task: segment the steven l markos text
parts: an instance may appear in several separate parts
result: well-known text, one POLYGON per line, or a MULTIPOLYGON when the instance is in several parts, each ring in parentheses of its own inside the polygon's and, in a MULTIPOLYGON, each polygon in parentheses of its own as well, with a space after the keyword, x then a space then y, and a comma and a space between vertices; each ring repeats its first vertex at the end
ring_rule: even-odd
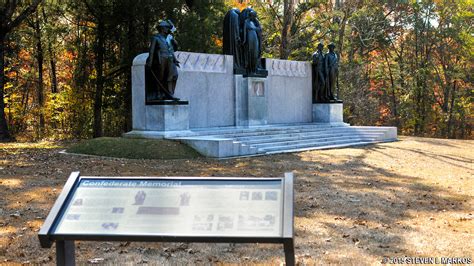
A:
POLYGON ((464 257, 385 257, 382 261, 383 264, 471 264, 472 262, 472 258, 468 257, 462 258, 464 257))

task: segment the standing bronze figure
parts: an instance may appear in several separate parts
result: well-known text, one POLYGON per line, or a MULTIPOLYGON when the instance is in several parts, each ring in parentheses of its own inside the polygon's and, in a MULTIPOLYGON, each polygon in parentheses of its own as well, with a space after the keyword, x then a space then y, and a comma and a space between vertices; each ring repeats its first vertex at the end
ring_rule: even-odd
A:
POLYGON ((339 67, 338 69, 339 62, 339 58, 334 51, 335 46, 334 43, 328 45, 329 52, 325 56, 326 81, 326 93, 325 97, 331 102, 341 102, 333 95, 338 89, 338 81, 339 67))
POLYGON ((329 101, 326 96, 326 90, 325 67, 325 63, 323 50, 324 46, 323 43, 319 43, 317 47, 318 50, 312 55, 312 74, 313 79, 312 81, 313 103, 324 103, 329 101))
POLYGON ((240 22, 239 18, 240 14, 241 14, 239 10, 234 8, 227 12, 224 18, 223 43, 223 53, 227 55, 233 55, 234 61, 234 69, 238 69, 242 68, 242 44, 240 36, 241 35, 240 30, 240 22))
POLYGON ((256 73, 259 66, 260 57, 261 53, 261 28, 257 18, 257 14, 254 10, 250 9, 248 13, 248 18, 245 19, 243 29, 243 40, 244 50, 245 66, 247 70, 250 74, 256 73))
POLYGON ((241 74, 245 76, 261 77, 265 77, 269 74, 264 68, 261 57, 262 55, 262 29, 258 19, 257 13, 251 8, 244 8, 240 13, 238 9, 233 9, 226 13, 224 20, 223 45, 223 50, 224 54, 233 55, 234 61, 234 74, 241 74))
POLYGON ((179 67, 179 63, 174 54, 177 44, 170 33, 172 28, 174 27, 172 23, 168 21, 162 21, 159 25, 159 33, 152 37, 149 54, 146 65, 147 69, 147 87, 153 87, 151 88, 147 88, 147 100, 171 100, 178 101, 179 99, 174 96, 175 89, 178 76, 178 72, 177 67, 179 67))

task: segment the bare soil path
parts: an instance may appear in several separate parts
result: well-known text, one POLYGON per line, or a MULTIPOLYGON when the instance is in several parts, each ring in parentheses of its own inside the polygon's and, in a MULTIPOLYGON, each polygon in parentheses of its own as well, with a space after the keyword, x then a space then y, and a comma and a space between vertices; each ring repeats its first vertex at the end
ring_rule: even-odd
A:
MULTIPOLYGON (((401 137, 401 141, 355 148, 307 152, 225 160, 202 159, 182 160, 139 160, 73 156, 58 153, 67 143, 24 143, 0 144, 0 264, 30 263, 41 264, 54 264, 55 249, 40 249, 37 232, 70 173, 79 169, 83 175, 126 176, 249 176, 265 177, 282 176, 285 171, 295 171, 295 225, 297 262, 302 265, 325 264, 379 264, 384 257, 474 257, 474 212, 473 208, 474 184, 473 179, 474 141, 401 137)), ((79 242, 76 247, 77 263, 82 264, 97 262, 111 264, 210 264, 282 264, 284 251, 280 245, 260 244, 210 244, 79 242)))

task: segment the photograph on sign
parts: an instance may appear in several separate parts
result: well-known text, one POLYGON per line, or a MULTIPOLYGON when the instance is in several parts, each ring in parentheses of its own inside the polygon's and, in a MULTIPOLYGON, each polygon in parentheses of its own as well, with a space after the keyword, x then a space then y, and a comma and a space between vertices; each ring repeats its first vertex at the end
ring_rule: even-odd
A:
POLYGON ((221 180, 157 179, 148 180, 134 179, 92 179, 82 178, 76 187, 67 205, 55 227, 53 235, 162 235, 187 236, 278 237, 282 237, 282 211, 283 207, 282 180, 275 179, 267 180, 221 180))

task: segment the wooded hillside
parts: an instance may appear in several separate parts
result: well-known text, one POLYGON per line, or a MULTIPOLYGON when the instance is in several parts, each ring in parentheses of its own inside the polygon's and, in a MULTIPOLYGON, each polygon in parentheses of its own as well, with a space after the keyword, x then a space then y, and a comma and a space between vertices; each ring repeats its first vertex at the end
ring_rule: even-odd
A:
POLYGON ((472 101, 474 62, 474 6, 472 0, 446 1, 418 1, 344 0, 295 1, 287 0, 262 1, 146 0, 84 0, 72 1, 34 0, 30 1, 0 0, 0 139, 88 138, 102 136, 117 136, 131 129, 131 62, 136 55, 147 51, 150 36, 155 33, 159 20, 167 18, 173 21, 177 28, 176 37, 181 51, 222 53, 222 22, 226 11, 233 7, 243 8, 250 5, 257 10, 264 33, 264 57, 309 61, 319 42, 336 43, 336 52, 341 55, 340 96, 345 102, 344 116, 347 122, 358 125, 397 125, 400 134, 457 138, 472 138, 472 101))

